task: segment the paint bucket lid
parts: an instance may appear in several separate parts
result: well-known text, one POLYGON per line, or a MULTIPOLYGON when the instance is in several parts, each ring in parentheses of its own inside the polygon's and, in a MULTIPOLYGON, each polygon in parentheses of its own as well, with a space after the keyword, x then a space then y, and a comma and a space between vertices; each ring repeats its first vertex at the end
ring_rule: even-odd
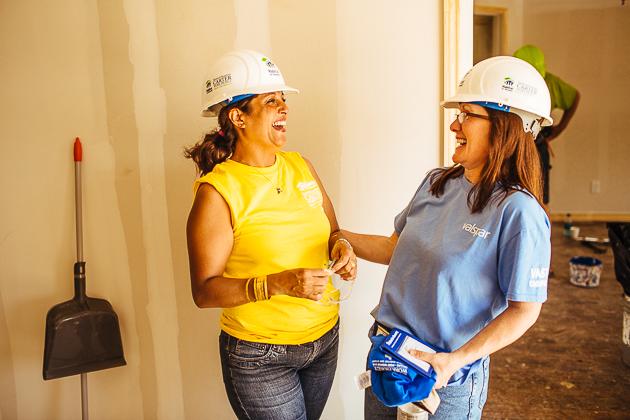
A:
POLYGON ((583 256, 576 256, 569 259, 570 279, 570 283, 576 286, 588 288, 598 287, 599 285, 602 267, 602 261, 596 258, 583 256))

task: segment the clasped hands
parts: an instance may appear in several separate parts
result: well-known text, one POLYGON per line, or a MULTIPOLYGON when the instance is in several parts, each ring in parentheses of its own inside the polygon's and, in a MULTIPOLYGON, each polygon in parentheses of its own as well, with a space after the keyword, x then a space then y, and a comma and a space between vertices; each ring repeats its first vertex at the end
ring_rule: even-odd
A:
POLYGON ((272 295, 283 294, 296 297, 309 299, 317 301, 321 299, 329 280, 329 276, 335 273, 345 280, 351 281, 356 278, 357 260, 353 250, 349 242, 344 239, 338 239, 334 244, 329 256, 334 263, 330 268, 320 268, 316 269, 306 268, 301 268, 289 270, 268 276, 270 293, 272 295))

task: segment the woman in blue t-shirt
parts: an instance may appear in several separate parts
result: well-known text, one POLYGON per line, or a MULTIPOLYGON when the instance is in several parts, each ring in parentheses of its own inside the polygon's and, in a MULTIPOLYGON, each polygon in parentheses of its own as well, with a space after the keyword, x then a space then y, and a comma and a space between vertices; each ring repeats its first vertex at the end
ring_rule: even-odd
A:
MULTIPOLYGON (((422 182, 409 204, 395 219, 395 232, 389 237, 344 232, 358 256, 367 260, 389 265, 379 304, 372 313, 376 321, 373 334, 384 333, 392 328, 398 328, 446 351, 432 354, 411 350, 411 355, 430 363, 437 374, 435 388, 442 401, 433 419, 480 418, 487 394, 489 355, 511 344, 525 333, 536 321, 547 295, 547 281, 550 259, 550 223, 543 205, 539 161, 533 140, 542 126, 551 125, 549 93, 543 79, 531 65, 515 57, 494 57, 476 64, 466 75, 454 96, 441 104, 447 108, 459 108, 459 114, 450 126, 458 145, 452 158, 454 167, 434 169, 422 182)), ((396 418, 396 408, 386 406, 382 401, 387 399, 367 389, 365 401, 365 419, 396 418)))

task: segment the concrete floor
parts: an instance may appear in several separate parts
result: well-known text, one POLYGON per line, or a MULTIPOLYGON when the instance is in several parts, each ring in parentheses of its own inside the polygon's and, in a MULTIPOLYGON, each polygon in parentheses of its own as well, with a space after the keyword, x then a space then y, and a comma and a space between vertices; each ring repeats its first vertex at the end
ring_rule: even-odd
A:
MULTIPOLYGON (((562 236, 562 225, 554 224, 552 231, 552 267, 555 275, 549 280, 549 297, 536 324, 520 340, 491 357, 491 371, 488 400, 484 410, 483 419, 630 419, 630 368, 621 362, 623 294, 620 284, 615 280, 611 249, 604 254, 598 254, 576 242, 562 236), (604 262, 599 288, 590 289, 579 288, 569 283, 568 260, 575 255, 595 256, 604 262)), ((575 224, 581 228, 580 236, 608 237, 604 223, 575 224)))

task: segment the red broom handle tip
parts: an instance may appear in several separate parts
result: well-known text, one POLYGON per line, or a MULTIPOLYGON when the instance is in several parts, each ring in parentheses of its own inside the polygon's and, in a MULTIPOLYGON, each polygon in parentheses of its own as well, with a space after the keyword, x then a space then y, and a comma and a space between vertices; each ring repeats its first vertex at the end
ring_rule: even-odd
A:
POLYGON ((78 162, 82 161, 82 146, 79 137, 76 137, 74 144, 74 162, 78 162))

